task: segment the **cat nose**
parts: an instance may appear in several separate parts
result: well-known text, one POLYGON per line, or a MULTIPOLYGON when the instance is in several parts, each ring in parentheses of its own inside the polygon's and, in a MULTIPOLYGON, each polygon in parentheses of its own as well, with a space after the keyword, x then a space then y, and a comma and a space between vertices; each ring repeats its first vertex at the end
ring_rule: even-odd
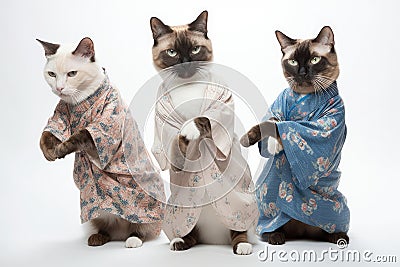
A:
POLYGON ((301 67, 299 70, 299 75, 304 76, 308 75, 307 74, 305 67, 301 67))
POLYGON ((183 57, 182 62, 183 63, 190 62, 190 59, 186 57, 183 57))
POLYGON ((64 88, 65 87, 56 87, 56 90, 61 93, 64 88))

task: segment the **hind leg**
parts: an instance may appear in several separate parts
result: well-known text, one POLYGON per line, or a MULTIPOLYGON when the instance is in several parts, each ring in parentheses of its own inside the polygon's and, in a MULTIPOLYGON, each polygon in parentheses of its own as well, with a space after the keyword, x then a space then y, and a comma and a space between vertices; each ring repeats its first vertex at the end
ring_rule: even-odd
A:
POLYGON ((196 226, 190 233, 185 236, 181 238, 174 238, 170 243, 170 249, 174 251, 180 251, 187 250, 192 247, 196 245, 198 242, 198 232, 196 228, 196 226))
POLYGON ((96 234, 92 234, 88 239, 88 245, 91 246, 101 246, 110 241, 111 238, 110 237, 108 233, 101 231, 100 231, 96 234))

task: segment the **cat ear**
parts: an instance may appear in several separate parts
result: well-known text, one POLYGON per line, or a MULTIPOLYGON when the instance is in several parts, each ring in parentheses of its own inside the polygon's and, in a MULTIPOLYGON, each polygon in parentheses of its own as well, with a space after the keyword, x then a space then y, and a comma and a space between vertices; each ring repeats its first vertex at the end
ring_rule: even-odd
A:
POLYGON ((189 24, 189 30, 194 31, 198 31, 204 33, 206 37, 207 35, 207 27, 208 13, 207 11, 203 11, 196 19, 196 20, 189 24))
POLYGON ((55 54, 60 46, 59 44, 54 44, 39 40, 40 39, 36 39, 43 47, 45 51, 45 56, 47 57, 55 54))
POLYGON ((72 53, 74 55, 82 57, 90 58, 91 63, 92 62, 95 62, 95 57, 94 44, 92 40, 88 37, 84 37, 80 42, 77 47, 72 53))
POLYGON ((279 31, 275 31, 276 36, 280 44, 281 48, 281 50, 283 50, 287 47, 296 44, 297 41, 293 39, 292 39, 281 32, 279 31))
POLYGON ((150 20, 150 24, 153 36, 154 41, 155 40, 162 36, 162 35, 173 32, 171 28, 167 25, 164 24, 161 20, 156 17, 152 17, 150 20))
POLYGON ((311 41, 313 42, 317 42, 323 45, 329 45, 334 46, 335 42, 334 39, 334 35, 332 29, 328 26, 324 26, 321 30, 317 37, 313 40, 311 41))

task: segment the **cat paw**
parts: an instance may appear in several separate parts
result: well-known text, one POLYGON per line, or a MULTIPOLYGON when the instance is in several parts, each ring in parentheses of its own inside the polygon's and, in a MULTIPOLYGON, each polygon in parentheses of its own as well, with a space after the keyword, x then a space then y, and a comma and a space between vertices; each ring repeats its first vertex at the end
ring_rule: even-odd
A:
POLYGON ((68 143, 67 141, 56 146, 54 150, 54 155, 55 153, 56 158, 60 159, 65 157, 66 155, 70 154, 73 150, 72 144, 68 143))
POLYGON ((182 238, 174 238, 170 243, 170 249, 174 251, 179 251, 186 250, 190 248, 190 246, 186 244, 182 238))
POLYGON ((255 125, 257 126, 252 127, 247 133, 242 136, 240 140, 240 144, 244 147, 248 147, 253 145, 260 141, 261 137, 260 129, 259 125, 255 125))
POLYGON ((281 245, 285 243, 285 237, 284 233, 280 232, 273 232, 269 233, 265 233, 262 235, 262 239, 266 242, 267 242, 272 245, 281 245))
POLYGON ((188 140, 195 140, 199 138, 201 134, 194 121, 193 120, 191 121, 186 123, 182 128, 180 132, 180 135, 183 136, 188 140))
POLYGON ((252 244, 248 243, 238 243, 236 249, 234 252, 235 254, 242 255, 250 255, 252 253, 253 247, 252 249, 252 244))
POLYGON ((45 148, 44 150, 43 148, 43 155, 45 156, 46 160, 51 161, 55 161, 57 159, 56 155, 54 151, 54 149, 49 149, 45 148))
POLYGON ((90 236, 88 240, 88 245, 91 246, 101 246, 110 241, 110 237, 107 235, 105 235, 98 233, 90 236))
POLYGON ((141 239, 137 237, 133 236, 131 237, 129 237, 125 242, 125 247, 128 248, 136 248, 141 247, 143 243, 141 239))
POLYGON ((273 155, 277 154, 283 150, 283 147, 281 143, 276 139, 272 137, 269 137, 268 140, 268 148, 267 148, 269 153, 273 155))

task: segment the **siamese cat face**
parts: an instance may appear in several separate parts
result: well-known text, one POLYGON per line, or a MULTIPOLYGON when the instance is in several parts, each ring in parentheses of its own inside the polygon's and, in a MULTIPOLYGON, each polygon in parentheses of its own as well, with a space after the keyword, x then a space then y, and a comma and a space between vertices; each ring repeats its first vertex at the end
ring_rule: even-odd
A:
MULTIPOLYGON (((193 22, 185 25, 177 26, 170 26, 166 25, 159 19, 155 17, 151 17, 150 24, 153 35, 154 43, 152 50, 154 67, 159 70, 183 63, 203 61, 211 61, 213 56, 211 42, 207 35, 207 19, 208 15, 207 11, 203 11, 193 22)), ((196 64, 184 64, 178 72, 178 76, 182 78, 192 77, 196 70, 196 64)))
POLYGON ((290 86, 295 92, 303 94, 315 92, 316 93, 321 90, 324 90, 328 87, 338 78, 339 72, 339 67, 337 57, 334 46, 334 35, 331 28, 328 26, 324 26, 316 38, 306 40, 292 39, 285 35, 280 31, 276 31, 277 38, 281 46, 281 50, 283 54, 282 61, 282 66, 284 75, 290 86))
POLYGON ((44 70, 44 77, 51 88, 52 92, 68 103, 77 104, 93 94, 100 84, 104 75, 101 67, 96 64, 95 58, 94 45, 91 39, 87 37, 81 40, 78 46, 62 45, 50 43, 38 40, 42 45, 45 51, 45 55, 47 59, 44 70))

